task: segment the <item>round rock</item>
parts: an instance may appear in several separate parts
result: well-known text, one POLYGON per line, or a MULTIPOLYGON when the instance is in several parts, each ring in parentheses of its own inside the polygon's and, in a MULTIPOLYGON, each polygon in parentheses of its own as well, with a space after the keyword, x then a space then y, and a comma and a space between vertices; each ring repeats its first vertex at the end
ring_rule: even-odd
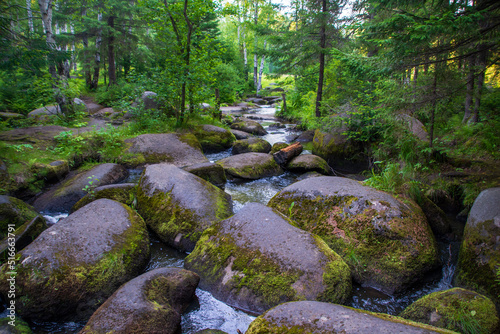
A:
POLYGON ((240 309, 260 313, 283 302, 295 300, 317 300, 342 303, 351 292, 351 276, 349 268, 340 257, 334 252, 318 237, 295 227, 281 215, 261 204, 250 202, 232 217, 214 225, 204 233, 193 252, 185 260, 185 267, 199 274, 201 278, 200 287, 209 291, 217 298, 240 309))
POLYGON ((263 135, 267 134, 267 131, 258 122, 247 119, 241 119, 231 125, 231 129, 243 131, 249 133, 256 135, 263 135))
MULTIPOLYGON (((137 276, 149 261, 149 236, 144 222, 137 213, 125 205, 108 199, 101 199, 93 202, 70 215, 62 221, 50 227, 18 254, 15 299, 17 312, 27 320, 39 320, 63 319, 67 316, 86 318, 98 308, 120 285, 137 276)), ((0 292, 5 299, 9 290, 9 283, 7 279, 11 277, 11 269, 6 262, 0 269, 0 292)))
POLYGON ((294 158, 286 165, 286 169, 293 172, 297 172, 302 173, 311 172, 315 171, 324 175, 331 175, 332 171, 330 167, 325 160, 318 156, 309 154, 303 154, 305 155, 300 155, 294 158))
POLYGON ((254 137, 248 139, 238 140, 233 143, 232 152, 233 155, 251 152, 265 153, 269 153, 271 150, 271 144, 262 138, 258 138, 254 137))
POLYGON ((172 334, 180 332, 181 314, 195 297, 195 291, 200 278, 194 273, 178 268, 160 268, 148 272, 128 282, 119 288, 92 316, 80 334, 107 333, 123 334, 128 333, 156 333, 172 334))
POLYGON ((369 286, 390 294, 402 290, 419 279, 427 272, 437 267, 439 263, 437 247, 434 237, 425 217, 418 206, 410 201, 403 202, 386 193, 362 185, 356 181, 346 178, 322 176, 299 181, 285 188, 271 199, 268 205, 291 217, 304 229, 318 235, 350 265, 355 280, 365 286, 369 286))
POLYGON ((197 128, 194 132, 194 134, 200 143, 202 147, 204 153, 211 153, 223 151, 229 149, 232 145, 236 138, 230 131, 223 128, 212 125, 204 125, 197 128))
POLYGON ((283 174, 283 169, 278 165, 276 163, 272 155, 261 153, 252 152, 250 153, 245 153, 232 156, 217 161, 217 163, 223 167, 227 177, 247 179, 257 179, 270 176, 275 176, 283 174))

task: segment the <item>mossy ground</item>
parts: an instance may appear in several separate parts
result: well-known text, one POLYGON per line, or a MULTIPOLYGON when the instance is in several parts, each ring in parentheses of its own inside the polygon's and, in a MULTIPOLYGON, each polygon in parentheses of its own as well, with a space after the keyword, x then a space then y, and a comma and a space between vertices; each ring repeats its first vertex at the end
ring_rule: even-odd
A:
POLYGON ((417 279, 420 274, 437 266, 438 256, 434 238, 429 226, 425 223, 425 219, 419 211, 410 211, 404 212, 401 218, 393 218, 385 224, 390 227, 375 228, 373 221, 384 219, 384 214, 368 207, 362 212, 352 215, 346 213, 342 208, 349 207, 358 199, 352 196, 344 197, 330 197, 326 198, 319 196, 315 198, 302 197, 291 194, 276 196, 268 204, 284 214, 289 215, 299 224, 300 228, 320 236, 328 245, 332 249, 340 255, 351 268, 355 280, 384 290, 393 287, 399 289, 417 279), (292 210, 288 210, 294 202, 292 210))

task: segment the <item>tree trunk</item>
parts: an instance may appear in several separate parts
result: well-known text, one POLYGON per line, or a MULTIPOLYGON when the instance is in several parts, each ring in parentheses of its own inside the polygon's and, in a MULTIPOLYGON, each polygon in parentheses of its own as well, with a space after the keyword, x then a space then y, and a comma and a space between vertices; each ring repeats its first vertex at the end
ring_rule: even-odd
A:
POLYGON ((299 155, 302 153, 303 148, 300 142, 297 142, 293 144, 288 146, 273 154, 274 159, 278 165, 283 165, 287 164, 290 160, 299 155))
MULTIPOLYGON (((91 89, 95 90, 98 86, 100 68, 101 58, 101 52, 102 34, 102 30, 103 29, 99 28, 96 38, 95 44, 96 52, 94 60, 94 73, 93 78, 91 84, 91 89)), ((98 12, 98 22, 102 22, 102 13, 98 12)))
POLYGON ((115 85, 116 83, 116 70, 115 59, 114 44, 115 40, 114 31, 114 21, 115 17, 114 16, 110 16, 107 21, 109 29, 108 42, 108 70, 109 86, 115 85))
POLYGON ((434 131, 435 115, 437 107, 437 81, 438 69, 439 65, 437 64, 436 63, 434 73, 432 89, 433 95, 431 112, 429 136, 431 152, 430 151, 430 156, 432 156, 434 151, 433 147, 434 131))
POLYGON ((220 96, 219 89, 217 88, 215 88, 215 106, 216 110, 215 110, 218 117, 218 120, 221 121, 222 117, 222 112, 220 108, 220 96))
MULTIPOLYGON (((261 62, 259 70, 258 80, 257 87, 257 94, 259 93, 262 88, 262 77, 264 69, 265 61, 265 55, 263 54, 261 58, 261 62)), ((267 42, 268 41, 264 40, 264 44, 263 46, 265 52, 267 42)))
POLYGON ((282 115, 286 113, 287 109, 286 100, 286 95, 284 92, 282 95, 283 104, 282 102, 282 111, 281 113, 282 115))
POLYGON ((469 69, 467 77, 466 93, 464 117, 463 118, 462 123, 465 123, 469 121, 471 116, 474 88, 474 84, 475 60, 476 56, 471 54, 468 58, 468 67, 469 69))
MULTIPOLYGON (((254 45, 254 86, 257 91, 258 88, 258 55, 257 57, 258 41, 257 35, 255 32, 254 45)), ((254 6, 255 6, 254 19, 254 23, 256 27, 258 23, 258 0, 253 0, 255 1, 254 6)))
POLYGON ((317 94, 316 103, 316 108, 315 113, 316 117, 321 117, 321 106, 323 90, 324 73, 325 63, 326 34, 326 26, 327 4, 327 0, 322 0, 322 13, 320 33, 320 44, 319 67, 319 73, 317 94))
POLYGON ((32 33, 34 33, 33 17, 32 13, 31 4, 31 0, 26 0, 27 13, 28 17, 29 32, 32 33))
POLYGON ((477 123, 479 120, 479 110, 481 101, 482 91, 483 86, 485 78, 486 65, 487 53, 486 46, 483 45, 479 47, 483 50, 478 55, 477 63, 477 67, 479 71, 477 78, 477 83, 476 87, 475 98, 474 113, 471 119, 471 123, 477 123))
POLYGON ((418 98, 417 91, 418 76, 419 70, 419 66, 417 65, 414 70, 413 85, 413 97, 412 110, 412 114, 414 114, 416 112, 417 108, 417 96, 418 98))

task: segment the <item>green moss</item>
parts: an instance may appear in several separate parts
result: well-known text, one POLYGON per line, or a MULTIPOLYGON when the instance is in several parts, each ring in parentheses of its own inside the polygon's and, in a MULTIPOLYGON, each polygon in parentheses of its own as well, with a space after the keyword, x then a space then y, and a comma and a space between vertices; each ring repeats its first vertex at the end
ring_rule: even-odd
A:
POLYGON ((471 333, 484 334, 493 333, 498 324, 498 319, 495 306, 492 301, 483 296, 473 292, 459 288, 454 288, 450 290, 436 292, 423 297, 412 304, 403 311, 400 316, 404 318, 463 333, 471 333))
POLYGON ((262 164, 258 164, 248 165, 242 168, 225 167, 223 163, 217 162, 219 164, 223 167, 226 173, 234 177, 242 178, 247 179, 257 179, 269 176, 273 176, 281 174, 282 172, 281 168, 276 163, 273 159, 269 159, 269 161, 262 164))
POLYGON ((203 130, 203 126, 199 126, 194 132, 194 134, 203 148, 204 152, 222 151, 230 148, 236 140, 235 136, 229 131, 207 131, 203 130))
POLYGON ((326 198, 321 196, 315 198, 301 197, 292 193, 277 195, 269 201, 269 205, 286 215, 290 214, 289 210, 291 203, 295 202, 291 213, 294 219, 302 229, 318 235, 325 241, 330 248, 339 254, 350 267, 356 281, 366 283, 379 288, 389 288, 396 287, 401 288, 401 284, 408 284, 417 274, 431 269, 437 264, 438 256, 434 238, 427 224, 421 224, 426 219, 419 210, 407 210, 403 213, 402 218, 394 218, 376 228, 372 222, 384 219, 383 213, 369 208, 358 214, 352 215, 346 212, 343 208, 351 207, 358 199, 352 196, 326 198))
POLYGON ((108 187, 105 189, 100 190, 96 190, 94 195, 92 196, 88 194, 80 200, 73 206, 72 211, 75 211, 84 206, 95 200, 103 198, 111 199, 129 206, 133 206, 136 199, 135 195, 137 191, 137 186, 129 188, 117 187, 108 187))
POLYGON ((35 218, 38 214, 32 207, 20 200, 14 197, 6 197, 6 203, 0 204, 0 240, 7 237, 8 227, 9 224, 14 224, 16 230, 25 224, 29 222, 35 218))
POLYGON ((500 304, 500 282, 497 281, 497 273, 500 268, 500 254, 495 237, 500 235, 500 227, 496 226, 494 220, 483 222, 472 228, 468 225, 465 226, 464 236, 459 255, 458 266, 458 271, 456 280, 459 285, 479 292, 489 297, 498 305, 500 304))
POLYGON ((14 321, 13 321, 9 318, 1 318, 0 321, 0 332, 2 333, 19 334, 29 334, 33 333, 28 324, 20 318, 17 315, 14 321), (10 323, 14 322, 15 326, 12 326, 10 323))

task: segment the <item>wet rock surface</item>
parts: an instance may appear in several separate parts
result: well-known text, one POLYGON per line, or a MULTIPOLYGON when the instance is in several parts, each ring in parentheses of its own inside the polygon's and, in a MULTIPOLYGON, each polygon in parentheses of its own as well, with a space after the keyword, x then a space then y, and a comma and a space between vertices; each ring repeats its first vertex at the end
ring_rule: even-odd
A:
POLYGON ((402 290, 439 265, 437 246, 432 232, 425 217, 418 206, 410 201, 403 202, 386 193, 362 185, 356 181, 347 178, 323 176, 306 179, 288 186, 271 199, 268 205, 287 215, 292 216, 300 228, 317 234, 350 265, 355 280, 362 285, 369 286, 390 294, 402 290))
POLYGON ((270 176, 274 176, 283 174, 283 170, 280 166, 276 164, 272 155, 261 153, 252 152, 250 153, 245 153, 232 156, 218 161, 217 163, 223 167, 226 174, 229 177, 245 179, 257 179, 270 176))
MULTIPOLYGON (((20 253, 17 264, 16 287, 16 311, 27 320, 39 320, 64 319, 68 316, 84 319, 96 310, 120 285, 137 276, 149 261, 149 239, 144 221, 130 208, 113 200, 101 199, 89 204, 46 230, 20 253)), ((5 263, 0 269, 0 292, 5 299, 9 288, 7 278, 11 277, 11 268, 5 263)))
POLYGON ((232 152, 233 155, 252 152, 265 153, 269 153, 271 150, 271 144, 265 140, 260 138, 250 138, 248 139, 238 140, 233 143, 232 152))
POLYGON ((178 333, 180 329, 181 314, 195 297, 195 290, 200 278, 195 273, 177 268, 160 268, 148 272, 128 282, 120 287, 92 316, 80 334, 101 333, 160 333, 171 334, 178 333))
POLYGON ((222 221, 205 232, 194 250, 185 260, 185 267, 198 273, 201 278, 200 287, 214 293, 214 296, 235 307, 253 312, 260 313, 283 302, 302 299, 341 302, 347 298, 351 289, 350 270, 343 260, 318 237, 294 227, 280 215, 264 205, 256 203, 249 203, 231 218, 222 221))

